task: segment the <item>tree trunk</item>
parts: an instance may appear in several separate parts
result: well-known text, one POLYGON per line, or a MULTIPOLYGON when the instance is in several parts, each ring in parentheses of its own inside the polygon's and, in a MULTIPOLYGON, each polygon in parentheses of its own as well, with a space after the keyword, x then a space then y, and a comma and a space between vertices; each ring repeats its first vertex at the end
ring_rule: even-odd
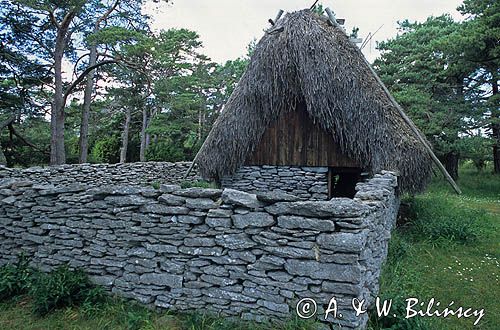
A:
POLYGON ((145 106, 142 111, 143 118, 140 136, 141 145, 140 143, 140 162, 144 162, 145 160, 145 156, 147 145, 147 140, 146 135, 147 137, 146 131, 148 127, 148 116, 147 109, 145 106))
POLYGON ((62 62, 65 50, 70 39, 71 35, 69 28, 77 12, 72 10, 65 15, 61 23, 57 27, 57 33, 55 41, 54 54, 54 93, 51 110, 51 143, 50 164, 55 165, 64 164, 66 161, 64 136, 65 122, 65 100, 63 88, 62 71, 62 62))
POLYGON ((146 139, 145 144, 146 150, 147 150, 151 143, 151 135, 148 133, 146 133, 146 139))
POLYGON ((443 156, 443 158, 445 167, 447 171, 453 179, 453 180, 457 180, 458 178, 458 172, 459 154, 455 152, 451 152, 443 156))
MULTIPOLYGON (((89 123, 90 109, 91 105, 95 70, 92 70, 87 77, 86 85, 84 93, 84 102, 82 110, 82 114, 80 130, 79 145, 79 149, 80 153, 79 158, 79 163, 86 163, 88 158, 88 145, 89 123)), ((94 66, 97 61, 97 48, 96 44, 91 44, 90 51, 89 66, 94 66)))
POLYGON ((63 99, 62 63, 63 53, 64 48, 63 41, 58 38, 56 45, 56 49, 54 59, 54 70, 55 74, 54 79, 54 94, 51 115, 51 145, 50 164, 54 165, 65 164, 64 124, 65 118, 63 99))
POLYGON ((198 111, 198 121, 197 138, 197 144, 200 140, 201 142, 202 134, 202 110, 200 106, 200 109, 198 111))
POLYGON ((122 135, 122 146, 120 150, 120 163, 125 163, 127 154, 129 137, 129 133, 131 117, 131 111, 129 107, 127 107, 125 121, 123 130, 122 135))
POLYGON ((2 165, 6 166, 7 162, 7 160, 3 151, 3 148, 0 141, 0 165, 2 165))
MULTIPOLYGON (((0 137, 3 130, 6 127, 16 120, 16 118, 15 116, 11 116, 10 118, 0 124, 0 137)), ((7 160, 3 151, 3 148, 0 140, 0 165, 7 165, 7 160)))
POLYGON ((494 144, 493 145, 493 152, 494 174, 500 174, 500 122, 499 124, 500 117, 500 110, 499 110, 496 98, 499 92, 498 81, 497 77, 494 72, 492 75, 492 98, 494 103, 491 107, 492 127, 492 136, 494 144))

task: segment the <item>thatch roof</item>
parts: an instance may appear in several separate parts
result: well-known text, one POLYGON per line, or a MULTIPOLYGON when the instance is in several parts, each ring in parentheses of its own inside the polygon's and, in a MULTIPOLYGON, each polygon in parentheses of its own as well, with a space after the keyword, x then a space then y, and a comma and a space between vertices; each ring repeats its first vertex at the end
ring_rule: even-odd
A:
POLYGON ((291 111, 298 102, 305 102, 309 116, 338 142, 343 153, 358 161, 372 174, 385 169, 399 172, 401 191, 416 192, 424 188, 430 175, 431 165, 429 155, 399 114, 371 72, 362 54, 339 27, 330 26, 324 18, 307 10, 287 14, 277 23, 276 28, 284 27, 281 33, 268 33, 258 43, 245 73, 227 103, 195 160, 202 175, 207 178, 218 179, 236 171, 258 144, 267 127, 285 111, 291 111))

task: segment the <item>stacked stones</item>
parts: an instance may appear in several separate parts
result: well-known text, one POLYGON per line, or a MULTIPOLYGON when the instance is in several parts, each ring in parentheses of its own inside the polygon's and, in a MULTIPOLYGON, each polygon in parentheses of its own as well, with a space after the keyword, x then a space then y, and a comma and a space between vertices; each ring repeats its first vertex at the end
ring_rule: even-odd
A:
POLYGON ((222 186, 248 192, 255 193, 261 191, 273 191, 290 193, 304 200, 327 200, 328 196, 328 167, 304 167, 282 166, 265 166, 246 166, 239 169, 234 175, 223 178, 221 181, 222 186))
POLYGON ((89 273, 95 282, 120 295, 162 308, 177 310, 202 310, 259 321, 269 318, 283 320, 293 312, 298 301, 303 298, 314 298, 318 303, 319 318, 332 297, 336 298, 342 319, 329 318, 328 323, 350 328, 366 326, 366 315, 356 317, 351 306, 352 298, 368 299, 376 293, 380 264, 385 257, 390 230, 395 220, 397 201, 394 192, 396 178, 393 173, 385 172, 358 186, 359 190, 355 199, 336 198, 329 201, 299 201, 296 196, 278 192, 252 194, 230 189, 221 190, 196 188, 182 189, 176 185, 162 185, 160 189, 132 186, 87 186, 76 184, 63 186, 43 185, 16 179, 0 180, 0 264, 13 262, 22 250, 33 256, 34 265, 47 271, 66 263, 73 267, 80 267, 89 273))
POLYGON ((153 184, 170 183, 178 184, 184 181, 195 181, 200 179, 197 174, 196 169, 191 172, 187 179, 183 179, 192 162, 179 162, 175 163, 163 162, 145 162, 143 163, 107 164, 95 164, 65 165, 46 167, 33 167, 25 169, 8 168, 0 165, 0 179, 5 178, 17 178, 23 180, 28 180, 38 183, 46 183, 58 186, 63 185, 72 184, 76 182, 84 182, 89 185, 140 185, 145 186, 153 184))

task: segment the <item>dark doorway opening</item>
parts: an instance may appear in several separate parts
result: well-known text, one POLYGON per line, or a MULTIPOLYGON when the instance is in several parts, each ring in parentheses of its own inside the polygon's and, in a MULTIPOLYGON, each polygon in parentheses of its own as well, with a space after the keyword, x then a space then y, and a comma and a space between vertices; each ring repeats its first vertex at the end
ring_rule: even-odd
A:
POLYGON ((329 198, 342 197, 353 198, 356 193, 355 187, 357 183, 361 180, 362 176, 362 170, 359 168, 342 168, 330 167, 328 172, 329 190, 329 198))

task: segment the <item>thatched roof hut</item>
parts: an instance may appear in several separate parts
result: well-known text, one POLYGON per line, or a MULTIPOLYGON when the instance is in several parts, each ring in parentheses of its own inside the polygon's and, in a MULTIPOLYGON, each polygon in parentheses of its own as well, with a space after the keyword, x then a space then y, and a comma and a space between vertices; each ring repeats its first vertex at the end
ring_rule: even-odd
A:
POLYGON ((399 186, 402 191, 413 192, 423 190, 430 176, 432 162, 422 143, 416 138, 374 76, 362 54, 341 28, 329 25, 324 18, 307 10, 286 14, 273 29, 278 32, 267 33, 259 42, 251 59, 247 70, 230 98, 195 160, 202 175, 207 178, 218 179, 233 173, 246 162, 258 146, 267 128, 282 116, 296 111, 302 103, 310 120, 321 128, 338 146, 342 154, 361 165, 364 170, 373 173, 383 170, 399 171, 399 186))

